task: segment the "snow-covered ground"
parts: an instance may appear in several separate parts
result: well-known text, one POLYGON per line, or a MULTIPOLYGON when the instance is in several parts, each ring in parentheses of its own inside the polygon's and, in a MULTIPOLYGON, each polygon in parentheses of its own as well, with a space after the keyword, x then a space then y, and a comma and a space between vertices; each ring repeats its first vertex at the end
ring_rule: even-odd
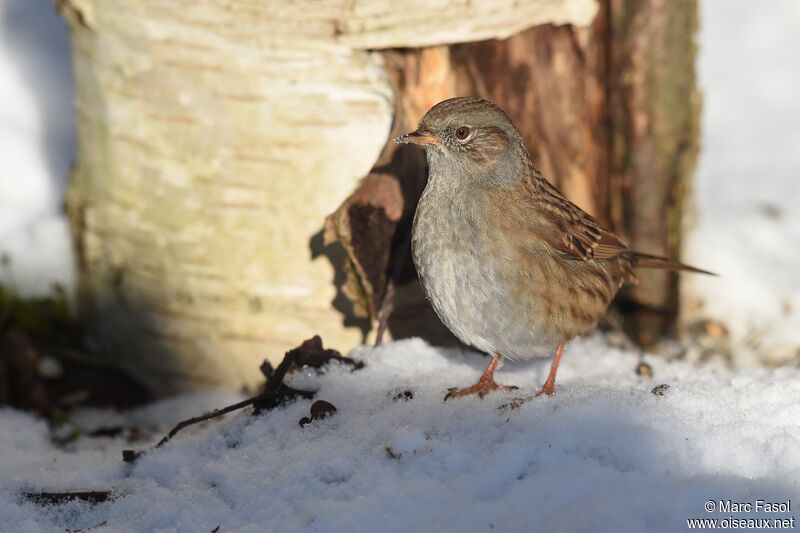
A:
MULTIPOLYGON (((311 401, 299 401, 256 418, 240 413, 179 434, 175 440, 131 466, 120 461, 122 440, 81 438, 65 448, 53 447, 45 422, 9 409, 0 409, 0 531, 31 532, 95 527, 92 531, 275 531, 684 531, 687 518, 743 518, 752 514, 720 511, 719 502, 800 501, 800 368, 727 369, 716 358, 700 366, 663 358, 648 358, 655 376, 647 381, 634 372, 639 356, 607 346, 601 336, 595 336, 569 345, 554 398, 538 398, 515 411, 498 410, 510 395, 441 401, 448 387, 471 384, 485 362, 478 354, 434 349, 414 340, 356 352, 368 365, 356 373, 334 364, 325 375, 295 375, 293 385, 314 388, 339 410, 333 417, 301 428, 297 421, 307 415, 311 401), (22 498, 21 492, 113 488, 116 500, 98 505, 76 504, 45 509, 22 498), (411 401, 394 401, 395 392, 413 390, 411 401), (650 391, 659 384, 671 385, 660 397, 650 391), (704 508, 710 499, 718 508, 708 513, 704 508)), ((705 301, 700 313, 728 324, 740 355, 747 351, 790 353, 800 345, 800 183, 800 67, 800 4, 794 0, 703 0, 699 71, 705 94, 703 146, 696 183, 699 218, 688 239, 686 260, 721 273, 720 279, 686 277, 691 294, 705 301)), ((25 295, 44 295, 53 281, 71 288, 74 276, 66 222, 61 214, 62 191, 72 158, 71 90, 65 28, 52 11, 52 0, 0 0, 0 252, 11 256, 10 266, 0 261, 0 283, 14 285, 25 295)), ((82 411, 75 416, 82 429, 125 423, 168 429, 174 422, 238 400, 220 392, 172 399, 136 412, 82 411)), ((498 373, 498 381, 519 385, 531 393, 543 381, 548 362, 510 364, 498 373)), ((790 520, 795 511, 762 516, 790 520)))
MULTIPOLYGON (((417 339, 355 352, 367 366, 358 372, 334 363, 325 374, 297 374, 291 384, 320 390, 318 396, 339 408, 332 417, 301 428, 297 422, 308 414, 311 401, 304 400, 254 418, 241 413, 187 431, 130 467, 121 461, 121 449, 130 445, 112 440, 81 439, 68 450, 53 449, 45 424, 11 410, 0 410, 0 530, 28 532, 97 526, 94 532, 159 531, 295 531, 402 532, 413 531, 605 531, 612 532, 685 531, 688 518, 747 518, 757 514, 704 510, 707 501, 731 500, 756 505, 756 500, 800 502, 800 368, 786 368, 738 373, 714 365, 701 368, 649 357, 655 377, 646 381, 635 373, 638 357, 607 346, 600 335, 573 343, 566 352, 556 396, 535 399, 514 411, 497 408, 512 398, 510 394, 442 401, 448 387, 471 384, 486 361, 477 354, 433 349, 417 339), (19 498, 23 490, 104 489, 113 488, 118 499, 94 506, 75 504, 45 509, 19 498), (394 400, 394 396, 405 389, 413 392, 412 400, 394 400), (670 385, 661 397, 650 391, 659 384, 670 385)), ((175 421, 238 400, 218 394, 168 401, 128 417, 137 423, 175 421)), ((498 382, 520 385, 530 393, 544 380, 548 364, 544 361, 509 365, 497 372, 498 382)), ((76 417, 83 425, 121 423, 118 417, 96 412, 76 417)), ((791 520, 794 511, 757 516, 791 520)))

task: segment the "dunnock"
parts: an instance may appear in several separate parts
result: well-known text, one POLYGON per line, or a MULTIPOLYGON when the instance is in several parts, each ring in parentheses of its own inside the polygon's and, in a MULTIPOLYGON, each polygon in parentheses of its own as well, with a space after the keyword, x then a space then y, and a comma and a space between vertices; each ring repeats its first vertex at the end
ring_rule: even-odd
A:
POLYGON ((424 115, 417 130, 397 138, 396 142, 423 145, 429 164, 429 178, 413 218, 412 255, 424 289, 440 319, 461 341, 493 356, 477 384, 463 389, 451 389, 445 399, 475 393, 482 397, 491 391, 512 389, 494 382, 493 373, 502 359, 525 359, 545 355, 556 346, 550 373, 539 394, 553 394, 558 365, 566 342, 593 329, 624 282, 635 282, 634 266, 708 273, 671 260, 634 251, 549 184, 533 164, 520 134, 506 114, 491 102, 476 98, 453 98, 437 104, 424 115))

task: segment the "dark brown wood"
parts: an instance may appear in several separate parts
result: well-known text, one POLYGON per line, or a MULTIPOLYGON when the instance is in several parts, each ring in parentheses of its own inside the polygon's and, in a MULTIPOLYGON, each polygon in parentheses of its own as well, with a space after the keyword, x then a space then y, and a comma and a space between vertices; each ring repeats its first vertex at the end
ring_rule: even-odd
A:
POLYGON ((547 178, 573 201, 592 214, 605 221, 608 205, 607 180, 607 132, 604 126, 605 98, 602 65, 598 63, 596 51, 603 47, 597 21, 591 29, 580 31, 571 26, 540 26, 501 41, 496 40, 452 46, 453 66, 457 75, 459 94, 480 96, 496 103, 507 112, 524 137, 534 162, 547 178))
POLYGON ((92 504, 97 504, 105 502, 113 498, 113 492, 110 490, 101 490, 99 491, 76 491, 54 492, 26 492, 22 495, 28 500, 41 505, 62 505, 69 502, 78 501, 86 502, 92 504))
MULTIPOLYGON (((611 132, 609 193, 613 227, 637 250, 666 257, 679 258, 682 238, 682 218, 698 148, 700 97, 696 84, 694 65, 696 52, 697 4, 695 0, 665 1, 608 0, 606 7, 609 25, 607 90, 611 132)), ((638 287, 627 288, 622 295, 623 302, 632 304, 623 307, 626 328, 640 343, 648 344, 673 331, 678 314, 679 278, 675 273, 656 270, 640 270, 638 287)))

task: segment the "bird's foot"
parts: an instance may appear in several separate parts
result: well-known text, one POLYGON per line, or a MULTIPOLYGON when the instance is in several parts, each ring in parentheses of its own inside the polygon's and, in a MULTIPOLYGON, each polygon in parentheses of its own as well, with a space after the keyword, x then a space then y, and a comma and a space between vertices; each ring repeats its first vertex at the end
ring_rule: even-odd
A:
POLYGON ((534 396, 537 397, 544 395, 548 396, 552 396, 555 391, 555 384, 548 380, 542 387, 534 396))
POLYGON ((450 388, 444 399, 445 402, 450 399, 469 395, 476 394, 481 398, 492 392, 501 391, 510 391, 517 390, 519 387, 498 384, 492 379, 481 379, 474 385, 462 389, 454 388, 450 388))

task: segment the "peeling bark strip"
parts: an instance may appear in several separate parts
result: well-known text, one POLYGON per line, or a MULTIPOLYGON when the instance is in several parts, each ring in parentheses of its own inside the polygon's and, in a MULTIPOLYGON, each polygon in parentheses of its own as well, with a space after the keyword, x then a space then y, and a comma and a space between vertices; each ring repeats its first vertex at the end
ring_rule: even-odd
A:
POLYGON ((424 154, 410 146, 399 146, 390 140, 410 130, 429 107, 453 94, 453 82, 448 47, 432 47, 427 49, 381 52, 397 98, 395 103, 394 126, 376 164, 355 190, 325 222, 325 244, 340 242, 347 253, 346 273, 347 277, 342 293, 353 302, 355 315, 376 320, 389 279, 404 282, 417 278, 410 260, 410 228, 417 201, 425 184, 427 165, 424 154))
MULTIPOLYGON (((590 28, 542 25, 503 39, 411 50, 382 51, 392 80, 397 102, 394 135, 412 130, 428 107, 448 97, 475 95, 494 101, 508 113, 521 132, 539 169, 570 198, 619 234, 626 236, 635 249, 670 257, 679 257, 682 209, 697 150, 699 100, 694 77, 696 1, 662 1, 604 0, 590 28)), ((396 212, 412 213, 428 171, 417 150, 401 152, 387 144, 381 161, 326 223, 328 243, 337 238, 348 252, 348 296, 357 308, 374 320, 389 279, 397 285, 398 301, 390 331, 395 338, 410 335, 441 339, 443 328, 423 298, 418 284, 395 278, 393 272, 410 271, 404 236, 409 233, 412 216, 397 217, 396 212), (374 212, 396 213, 377 222, 374 212), (376 238, 378 232, 389 233, 389 238, 376 238)), ((665 272, 641 272, 642 283, 624 296, 628 330, 644 344, 671 330, 677 316, 678 292, 676 275, 665 272)))
MULTIPOLYGON (((323 255, 340 262, 346 254, 358 258, 362 294, 381 294, 386 273, 346 246, 323 246, 319 224, 325 214, 333 212, 374 164, 387 139, 395 110, 394 94, 380 48, 417 46, 504 37, 546 22, 588 24, 597 9, 594 0, 474 0, 470 2, 407 1, 400 10, 392 0, 287 0, 223 0, 158 2, 150 0, 59 0, 57 5, 70 25, 75 76, 78 157, 67 200, 80 263, 80 307, 96 347, 159 392, 191 387, 256 385, 260 377, 254 370, 265 353, 281 353, 296 340, 318 332, 338 346, 350 347, 362 341, 366 321, 357 319, 347 299, 336 292, 344 277, 323 255)), ((370 222, 356 234, 366 239, 385 239, 399 219, 395 201, 362 202, 341 216, 370 222)), ((360 314, 374 314, 375 298, 363 296, 360 314)), ((381 264, 392 254, 384 247, 377 256, 381 264)), ((401 205, 400 220, 409 212, 401 205)))

